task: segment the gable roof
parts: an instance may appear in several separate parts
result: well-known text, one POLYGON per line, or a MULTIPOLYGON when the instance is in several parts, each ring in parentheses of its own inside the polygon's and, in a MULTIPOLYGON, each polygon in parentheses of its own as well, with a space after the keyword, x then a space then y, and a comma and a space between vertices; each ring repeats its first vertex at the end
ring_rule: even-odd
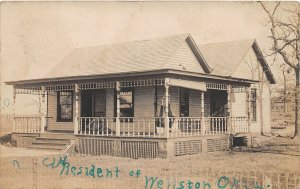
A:
POLYGON ((231 76, 235 73, 234 72, 241 62, 251 46, 253 44, 254 40, 244 40, 240 41, 234 41, 218 43, 199 45, 199 49, 202 53, 206 61, 208 62, 212 69, 212 74, 219 75, 227 76, 231 76))
POLYGON ((190 47, 186 40, 190 38, 189 34, 182 34, 173 36, 158 38, 150 40, 134 41, 116 44, 79 48, 75 49, 47 74, 45 78, 62 77, 93 75, 98 75, 122 73, 148 71, 167 69, 189 71, 200 73, 204 73, 208 71, 208 69, 203 70, 203 60, 199 61, 191 51, 190 47))
POLYGON ((172 36, 156 38, 151 40, 133 41, 121 43, 81 48, 76 48, 50 71, 45 77, 40 79, 18 81, 6 82, 9 84, 16 84, 52 81, 59 79, 86 78, 88 77, 93 78, 101 76, 108 76, 121 74, 126 75, 137 73, 157 72, 171 70, 189 73, 198 74, 202 77, 209 77, 214 76, 225 79, 249 80, 245 78, 235 78, 231 76, 242 61, 249 49, 253 47, 262 65, 267 76, 271 83, 275 83, 275 80, 268 65, 263 56, 255 40, 248 40, 219 43, 197 46, 190 34, 181 34, 172 36))
POLYGON ((230 41, 228 42, 199 45, 199 49, 202 53, 206 61, 208 62, 212 69, 211 74, 232 77, 236 70, 242 62, 243 59, 246 55, 250 48, 254 48, 253 49, 267 76, 267 77, 271 84, 275 84, 275 79, 257 43, 255 39, 249 39, 251 40, 230 41))

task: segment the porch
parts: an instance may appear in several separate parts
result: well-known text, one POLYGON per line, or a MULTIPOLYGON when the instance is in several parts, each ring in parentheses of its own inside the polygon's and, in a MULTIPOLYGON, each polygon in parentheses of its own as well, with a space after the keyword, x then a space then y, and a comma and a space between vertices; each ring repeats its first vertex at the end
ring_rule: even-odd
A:
MULTIPOLYGON (((173 154, 182 154, 200 152, 197 146, 201 145, 201 151, 211 145, 208 141, 225 141, 215 145, 221 147, 223 143, 228 148, 229 135, 247 135, 250 131, 249 103, 248 86, 235 83, 218 83, 202 81, 196 81, 175 78, 155 79, 151 78, 142 80, 107 81, 87 83, 78 83, 67 85, 38 86, 33 88, 15 87, 15 93, 30 93, 42 96, 41 115, 27 116, 14 116, 13 134, 28 133, 42 134, 47 133, 73 133, 80 153, 87 153, 87 149, 93 149, 95 154, 99 148, 118 149, 128 148, 135 151, 139 148, 147 149, 150 145, 158 151, 159 146, 172 151, 184 148, 173 154), (236 94, 241 94, 246 97, 242 101, 238 101, 236 94), (236 106, 244 108, 235 110, 236 106)), ((119 154, 118 150, 113 154, 119 154)))

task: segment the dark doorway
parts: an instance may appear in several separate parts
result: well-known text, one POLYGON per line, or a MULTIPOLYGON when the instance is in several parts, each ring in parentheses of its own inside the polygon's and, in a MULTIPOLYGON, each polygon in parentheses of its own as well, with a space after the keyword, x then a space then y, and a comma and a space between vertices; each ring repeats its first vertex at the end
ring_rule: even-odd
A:
POLYGON ((105 117, 106 115, 106 99, 105 90, 85 90, 81 92, 81 117, 105 117))
POLYGON ((227 95, 228 97, 227 91, 215 90, 211 90, 210 92, 211 110, 211 116, 214 117, 226 117, 227 115, 227 95))

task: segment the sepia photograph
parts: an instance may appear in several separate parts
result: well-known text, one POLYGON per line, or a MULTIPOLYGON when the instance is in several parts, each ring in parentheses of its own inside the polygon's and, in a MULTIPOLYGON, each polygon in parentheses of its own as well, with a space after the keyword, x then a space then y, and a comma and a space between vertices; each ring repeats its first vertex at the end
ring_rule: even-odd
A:
POLYGON ((274 1, 163 1, 2 1, 0 5, 0 189, 300 189, 300 2, 274 1))

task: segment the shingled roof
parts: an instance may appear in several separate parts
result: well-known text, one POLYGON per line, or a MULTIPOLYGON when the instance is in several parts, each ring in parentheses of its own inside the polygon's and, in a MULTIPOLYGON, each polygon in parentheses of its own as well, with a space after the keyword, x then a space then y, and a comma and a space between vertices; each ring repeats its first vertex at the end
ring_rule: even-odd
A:
POLYGON ((212 73, 216 75, 229 76, 233 76, 234 72, 239 65, 240 64, 254 42, 254 40, 244 40, 240 41, 234 41, 218 43, 199 45, 199 49, 202 53, 205 59, 211 67, 212 69, 212 73))
MULTIPOLYGON (((248 50, 252 47, 260 57, 258 58, 262 65, 271 83, 275 83, 275 80, 255 40, 248 40, 228 42, 203 45, 196 45, 190 34, 177 35, 147 40, 126 42, 122 43, 88 47, 75 49, 51 70, 43 79, 43 81, 58 78, 65 78, 93 76, 101 76, 119 74, 150 72, 164 70, 172 70, 184 72, 189 72, 206 76, 211 75, 225 78, 232 77, 236 68, 240 65, 248 50)), ((6 82, 14 85, 13 82, 6 82)), ((36 80, 30 80, 33 82, 36 80)))
POLYGON ((94 75, 115 74, 120 73, 137 72, 158 70, 167 69, 188 71, 192 71, 198 73, 205 73, 203 68, 191 50, 191 48, 187 42, 188 34, 179 35, 159 38, 150 40, 134 41, 116 44, 79 48, 75 49, 46 75, 46 78, 94 75))

